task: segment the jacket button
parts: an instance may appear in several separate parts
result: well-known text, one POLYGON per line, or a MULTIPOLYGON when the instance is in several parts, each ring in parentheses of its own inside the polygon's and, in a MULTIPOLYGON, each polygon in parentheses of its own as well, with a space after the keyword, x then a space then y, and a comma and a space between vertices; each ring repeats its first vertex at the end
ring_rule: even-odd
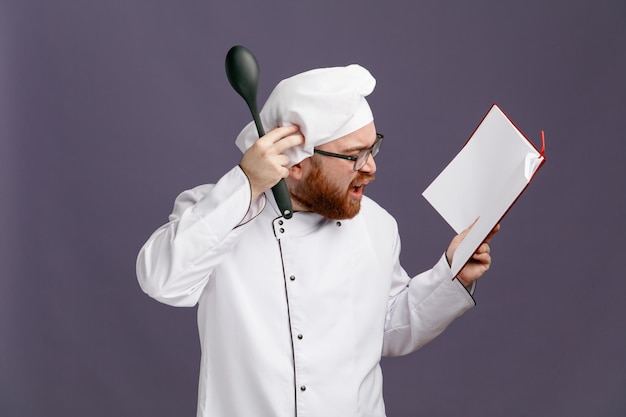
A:
POLYGON ((297 337, 297 338, 301 340, 302 338, 303 340, 303 335, 302 334, 298 334, 297 337))
POLYGON ((292 281, 295 281, 296 277, 293 275, 291 275, 289 279, 292 281))
POLYGON ((301 392, 302 391, 305 391, 306 389, 306 385, 305 387, 304 385, 300 387, 301 392))

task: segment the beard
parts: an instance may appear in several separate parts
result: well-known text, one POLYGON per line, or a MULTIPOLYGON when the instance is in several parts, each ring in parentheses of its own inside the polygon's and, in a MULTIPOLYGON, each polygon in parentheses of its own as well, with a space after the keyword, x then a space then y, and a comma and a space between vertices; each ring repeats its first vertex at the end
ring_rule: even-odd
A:
POLYGON ((339 220, 350 219, 354 217, 359 213, 361 205, 361 200, 349 197, 349 192, 356 184, 365 180, 372 181, 375 175, 359 172, 347 189, 339 186, 323 173, 321 165, 315 158, 311 158, 312 169, 309 173, 291 192, 291 197, 309 211, 314 212, 326 218, 333 220, 339 220))

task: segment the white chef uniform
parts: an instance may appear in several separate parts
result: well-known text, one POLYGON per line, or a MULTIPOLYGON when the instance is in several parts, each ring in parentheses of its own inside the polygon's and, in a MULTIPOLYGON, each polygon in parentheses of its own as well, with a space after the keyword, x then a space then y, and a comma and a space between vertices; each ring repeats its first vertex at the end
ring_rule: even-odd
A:
MULTIPOLYGON (((473 298, 457 280, 453 280, 444 255, 431 270, 411 279, 399 264, 400 242, 396 221, 370 198, 363 197, 360 214, 349 220, 333 221, 310 212, 296 212, 290 220, 281 217, 270 191, 251 202, 250 183, 239 166, 231 170, 214 185, 201 185, 178 196, 168 222, 152 235, 141 250, 137 260, 137 276, 142 289, 157 300, 173 306, 198 306, 198 324, 202 351, 197 415, 203 417, 231 417, 248 416, 271 417, 381 417, 385 415, 382 393, 381 355, 400 355, 412 352, 441 333, 450 322, 474 305, 473 298)), ((372 119, 368 108, 357 117, 336 121, 341 127, 323 138, 328 141, 354 130, 372 119)), ((309 143, 290 156, 297 161, 309 155, 315 143, 310 142, 318 126, 295 113, 309 143)), ((367 73, 362 78, 369 85, 360 92, 362 98, 374 89, 367 73)), ((245 151, 245 131, 238 138, 238 145, 245 151)), ((293 123, 294 112, 277 124, 293 123)), ((353 105, 364 110, 358 96, 353 105)), ((362 68, 346 67, 362 75, 362 68)), ((316 85, 316 91, 329 86, 316 85)))

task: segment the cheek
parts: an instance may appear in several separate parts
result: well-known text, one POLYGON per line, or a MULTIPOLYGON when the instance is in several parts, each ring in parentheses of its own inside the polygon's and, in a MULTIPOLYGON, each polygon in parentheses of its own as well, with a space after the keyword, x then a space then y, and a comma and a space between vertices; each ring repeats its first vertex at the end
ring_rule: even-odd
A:
POLYGON ((330 177, 334 185, 344 191, 348 190, 350 187, 352 182, 355 180, 356 176, 351 173, 350 174, 342 173, 340 174, 335 175, 337 176, 332 176, 330 177))
MULTIPOLYGON (((312 164, 312 171, 317 171, 315 172, 309 172, 309 174, 314 173, 313 177, 318 176, 319 175, 325 183, 337 192, 344 193, 350 188, 350 185, 358 175, 358 172, 354 171, 350 166, 347 168, 341 164, 334 164, 330 163, 323 166, 320 164, 312 164)), ((338 160, 336 161, 331 161, 332 162, 342 163, 347 161, 338 160)))
MULTIPOLYGON (((334 166, 335 169, 331 169, 326 172, 326 176, 332 180, 335 184, 343 186, 348 187, 353 180, 358 176, 358 172, 353 170, 350 164, 345 163, 338 166, 334 166)), ((338 162, 348 162, 339 160, 338 162)))

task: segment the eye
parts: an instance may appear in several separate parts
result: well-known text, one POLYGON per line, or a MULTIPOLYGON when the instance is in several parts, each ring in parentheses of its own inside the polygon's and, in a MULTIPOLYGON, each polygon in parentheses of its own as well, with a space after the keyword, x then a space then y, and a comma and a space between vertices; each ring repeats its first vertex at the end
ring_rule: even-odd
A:
POLYGON ((362 149, 357 155, 356 154, 357 158, 362 158, 366 156, 369 152, 369 149, 362 149))

